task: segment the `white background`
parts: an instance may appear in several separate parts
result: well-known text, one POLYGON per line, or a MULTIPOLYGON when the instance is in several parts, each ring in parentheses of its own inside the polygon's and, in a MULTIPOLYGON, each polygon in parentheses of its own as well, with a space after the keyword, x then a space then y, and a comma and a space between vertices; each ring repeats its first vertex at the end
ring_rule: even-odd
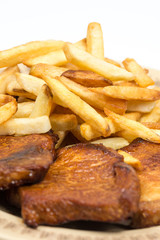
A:
POLYGON ((0 39, 0 50, 6 49, 16 45, 24 43, 28 41, 37 40, 54 39, 75 42, 85 37, 88 23, 95 21, 101 23, 104 35, 105 47, 105 56, 117 60, 123 60, 127 57, 135 58, 140 64, 154 68, 160 69, 160 0, 87 0, 65 0, 67 1, 59 0, 0 0, 0 26, 1 30, 0 39))

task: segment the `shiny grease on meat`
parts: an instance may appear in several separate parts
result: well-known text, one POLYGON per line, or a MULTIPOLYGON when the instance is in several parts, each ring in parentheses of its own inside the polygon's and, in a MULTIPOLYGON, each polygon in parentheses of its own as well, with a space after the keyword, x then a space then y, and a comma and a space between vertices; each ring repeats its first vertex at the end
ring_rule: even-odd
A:
POLYGON ((56 225, 75 220, 88 220, 108 222, 114 223, 121 222, 121 223, 130 217, 138 210, 139 194, 139 182, 135 172, 132 168, 124 163, 122 156, 118 154, 114 149, 107 148, 100 144, 99 145, 87 144, 77 144, 73 146, 61 148, 58 152, 56 161, 51 165, 44 179, 40 183, 30 186, 21 187, 19 190, 21 200, 22 214, 24 221, 28 226, 36 227, 40 224, 56 225))
POLYGON ((50 165, 53 161, 55 154, 55 145, 57 141, 57 136, 51 133, 45 134, 35 134, 24 136, 0 136, 0 189, 3 190, 9 189, 10 187, 23 185, 27 183, 34 183, 41 180, 44 176, 50 165))

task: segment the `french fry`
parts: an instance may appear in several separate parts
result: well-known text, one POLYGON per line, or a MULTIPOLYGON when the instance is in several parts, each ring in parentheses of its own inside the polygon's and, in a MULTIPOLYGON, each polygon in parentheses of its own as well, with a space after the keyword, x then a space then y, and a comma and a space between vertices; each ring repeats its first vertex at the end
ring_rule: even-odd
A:
POLYGON ((23 63, 28 66, 30 67, 37 64, 42 63, 49 64, 57 66, 59 66, 63 65, 67 63, 67 60, 63 50, 61 49, 59 50, 55 50, 57 51, 50 52, 44 55, 36 57, 37 58, 30 58, 24 61, 23 63))
MULTIPOLYGON (((37 64, 41 63, 48 64, 56 66, 61 66, 67 64, 67 60, 63 50, 62 49, 58 49, 60 50, 52 51, 44 55, 40 55, 40 56, 34 58, 32 57, 28 59, 23 62, 24 64, 30 67, 37 64)), ((74 44, 77 46, 77 47, 83 50, 86 50, 86 39, 82 39, 82 40, 74 44)))
POLYGON ((46 115, 49 116, 51 112, 53 102, 52 98, 52 94, 49 88, 45 83, 41 88, 39 93, 37 97, 32 111, 29 117, 32 118, 38 117, 46 115))
POLYGON ((77 115, 79 116, 85 121, 90 124, 98 130, 101 134, 105 136, 108 135, 108 131, 109 131, 108 127, 103 117, 101 117, 101 115, 97 113, 95 109, 94 109, 89 105, 85 102, 79 97, 73 93, 68 90, 58 79, 58 77, 53 79, 45 74, 44 73, 42 77, 47 84, 50 88, 52 92, 53 90, 53 96, 54 94, 62 101, 60 102, 65 102, 65 105, 70 109, 77 115))
POLYGON ((142 87, 146 87, 152 85, 154 85, 154 81, 149 77, 144 69, 133 59, 128 58, 123 61, 123 63, 124 67, 130 72, 132 72, 135 76, 135 80, 141 88, 142 87))
POLYGON ((127 81, 129 82, 125 81, 120 81, 114 82, 114 85, 117 86, 129 86, 134 87, 138 86, 136 82, 134 80, 132 81, 127 81))
POLYGON ((149 113, 153 109, 155 105, 155 101, 144 101, 138 100, 134 100, 132 101, 128 101, 127 104, 127 111, 131 111, 130 112, 134 111, 144 113, 149 113))
POLYGON ((124 157, 124 162, 128 164, 137 169, 139 169, 141 166, 141 162, 136 158, 135 158, 128 153, 124 151, 120 150, 118 150, 118 153, 124 157))
POLYGON ((87 142, 85 138, 83 138, 82 134, 81 136, 80 124, 78 124, 75 128, 71 130, 71 132, 74 136, 76 138, 81 142, 87 142))
POLYGON ((36 134, 44 133, 48 132, 51 128, 50 121, 48 117, 49 116, 40 116, 42 117, 32 118, 12 118, 5 122, 0 125, 0 135, 24 135, 33 134, 38 133, 36 134))
POLYGON ((60 66, 69 70, 80 70, 80 68, 75 65, 71 63, 65 63, 67 64, 60 66))
POLYGON ((129 113, 125 113, 124 116, 125 117, 132 120, 136 121, 140 121, 139 120, 142 114, 139 112, 133 112, 129 113))
POLYGON ((125 100, 119 100, 108 97, 107 97, 103 94, 96 93, 91 91, 87 88, 79 84, 68 79, 64 77, 60 77, 59 79, 70 91, 74 93, 80 97, 89 104, 94 107, 103 111, 104 107, 108 107, 111 110, 115 111, 115 112, 120 114, 124 114, 127 108, 127 104, 125 100), (95 100, 96 98, 96 102, 95 100))
POLYGON ((57 131, 68 131, 75 128, 76 126, 77 128, 77 119, 75 115, 73 114, 57 114, 53 113, 50 117, 51 127, 52 125, 52 130, 57 131))
POLYGON ((104 59, 104 51, 103 34, 100 23, 93 22, 88 25, 87 34, 87 52, 88 52, 92 55, 98 58, 103 59, 104 59))
POLYGON ((48 74, 52 77, 61 76, 63 72, 67 71, 69 69, 60 67, 53 66, 46 64, 38 64, 34 66, 33 66, 30 71, 30 74, 37 77, 42 78, 43 73, 44 74, 48 74))
POLYGON ((22 73, 29 74, 30 70, 31 69, 22 63, 20 63, 19 65, 18 63, 18 67, 20 71, 20 73, 22 73))
POLYGON ((13 96, 18 96, 28 98, 33 100, 37 97, 33 94, 28 92, 22 88, 19 84, 16 79, 16 76, 12 76, 12 80, 8 82, 8 84, 6 86, 6 93, 13 96))
POLYGON ((15 67, 10 67, 6 69, 2 72, 0 74, 0 94, 2 93, 3 95, 6 91, 6 87, 8 82, 8 78, 14 74, 15 72, 19 72, 19 70, 18 66, 13 66, 15 67))
POLYGON ((113 137, 111 138, 101 139, 90 142, 93 144, 102 144, 106 147, 112 148, 116 150, 117 149, 119 149, 128 145, 129 145, 129 143, 126 139, 119 137, 113 137))
POLYGON ((34 103, 35 104, 32 100, 31 102, 26 102, 18 103, 18 107, 17 112, 12 116, 15 118, 25 118, 29 117, 34 107, 34 103))
POLYGON ((121 67, 121 64, 116 61, 112 59, 106 58, 104 58, 105 61, 118 67, 121 67))
POLYGON ((63 41, 58 41, 51 40, 47 41, 39 41, 31 42, 6 50, 0 52, 0 68, 4 67, 8 67, 16 65, 23 62, 27 59, 33 57, 35 57, 46 54, 51 51, 53 51, 64 48, 63 47, 64 43, 63 41))
POLYGON ((73 44, 67 43, 64 47, 64 52, 69 62, 70 62, 80 67, 85 70, 90 70, 99 74, 109 79, 115 81, 122 80, 131 81, 129 80, 134 80, 134 76, 132 73, 128 72, 124 69, 118 67, 112 64, 108 63, 103 60, 97 58, 86 52, 75 47, 73 44))
POLYGON ((135 139, 138 137, 129 131, 127 130, 123 130, 118 132, 117 131, 116 136, 117 136, 121 137, 125 139, 130 143, 135 139))
MULTIPOLYGON (((92 140, 93 139, 98 138, 102 135, 97 131, 90 125, 86 123, 82 123, 80 126, 80 130, 82 137, 86 139, 88 141, 92 140)), ((122 129, 120 128, 109 118, 105 118, 107 117, 104 118, 110 130, 110 133, 107 135, 109 136, 114 133, 122 129)))
POLYGON ((155 106, 152 110, 151 112, 146 114, 141 117, 140 122, 158 122, 160 119, 160 101, 157 101, 156 105, 155 106))
POLYGON ((91 71, 83 70, 68 70, 65 72, 63 72, 62 76, 66 77, 70 79, 75 82, 87 87, 104 87, 110 85, 112 85, 112 82, 109 80, 91 71))
POLYGON ((142 88, 138 87, 122 86, 108 86, 103 88, 102 93, 110 97, 123 99, 128 100, 135 100, 150 101, 154 101, 160 99, 160 91, 159 91, 152 89, 142 88))
POLYGON ((83 39, 73 44, 76 46, 76 47, 84 51, 87 51, 87 47, 86 38, 83 39))
POLYGON ((93 139, 99 138, 101 135, 101 133, 97 131, 90 125, 86 123, 82 123, 80 126, 80 132, 82 137, 88 141, 92 140, 93 139))
POLYGON ((6 95, 0 94, 0 124, 2 124, 13 116, 17 110, 17 104, 16 99, 10 96, 6 95))
POLYGON ((20 86, 26 91, 35 95, 36 96, 37 96, 41 88, 45 83, 42 79, 26 74, 20 73, 16 73, 16 79, 20 86))
POLYGON ((151 129, 158 129, 159 131, 160 127, 160 122, 141 122, 142 124, 151 129))
POLYGON ((128 119, 123 116, 117 114, 105 108, 104 111, 108 117, 112 119, 113 121, 117 123, 118 126, 124 130, 126 130, 137 137, 140 137, 146 140, 151 141, 156 143, 160 143, 160 136, 150 129, 146 127, 142 124, 138 122, 128 119))

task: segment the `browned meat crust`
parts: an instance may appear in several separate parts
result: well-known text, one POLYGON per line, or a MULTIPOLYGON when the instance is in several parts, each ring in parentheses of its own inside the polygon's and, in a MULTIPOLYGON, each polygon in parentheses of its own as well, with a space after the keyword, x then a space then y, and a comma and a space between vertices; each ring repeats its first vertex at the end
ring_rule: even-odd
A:
POLYGON ((130 154, 134 157, 139 159, 140 160, 142 165, 141 169, 137 170, 137 173, 140 181, 141 193, 139 210, 137 214, 135 215, 132 226, 136 228, 139 228, 152 226, 159 225, 160 223, 160 144, 153 143, 140 139, 136 139, 128 146, 123 148, 122 150, 125 151, 130 154))
POLYGON ((123 162, 122 156, 112 149, 106 148, 102 145, 84 144, 80 143, 71 147, 65 147, 59 150, 58 153, 57 159, 50 167, 44 179, 42 182, 28 187, 21 187, 20 190, 22 213, 23 218, 26 224, 33 227, 36 227, 40 224, 56 225, 75 220, 91 220, 107 222, 122 222, 133 215, 138 210, 139 194, 139 182, 134 170, 123 162))
POLYGON ((0 189, 2 190, 10 188, 12 186, 19 186, 26 183, 34 183, 42 179, 44 175, 48 169, 53 160, 55 153, 55 149, 54 147, 57 140, 57 136, 50 133, 51 134, 36 134, 25 136, 0 136, 0 189))

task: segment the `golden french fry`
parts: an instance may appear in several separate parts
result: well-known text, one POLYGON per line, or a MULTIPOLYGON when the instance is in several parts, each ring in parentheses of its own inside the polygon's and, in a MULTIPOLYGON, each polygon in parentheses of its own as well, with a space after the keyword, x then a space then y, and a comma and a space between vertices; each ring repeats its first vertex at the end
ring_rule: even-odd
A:
POLYGON ((104 59, 104 51, 103 34, 100 23, 93 22, 88 25, 87 34, 87 52, 88 52, 92 55, 98 58, 103 59, 104 59))
POLYGON ((128 164, 137 169, 141 167, 141 162, 136 158, 135 158, 128 153, 124 151, 120 150, 118 150, 118 153, 124 157, 124 162, 128 164))
POLYGON ((63 72, 62 76, 66 77, 70 79, 75 82, 87 87, 104 87, 109 85, 113 85, 111 81, 91 71, 83 70, 68 70, 65 72, 63 72))
POLYGON ((28 92, 22 88, 19 84, 16 79, 16 76, 15 75, 11 75, 7 81, 6 89, 5 92, 10 95, 14 96, 18 96, 27 98, 35 100, 34 99, 37 97, 33 94, 28 92))
POLYGON ((22 63, 18 64, 18 66, 21 74, 22 73, 29 74, 30 70, 31 69, 22 63))
MULTIPOLYGON (((102 135, 90 125, 86 123, 82 123, 80 126, 80 130, 82 137, 86 139, 88 141, 89 141, 93 139, 98 138, 102 135)), ((117 124, 113 123, 115 122, 111 120, 113 119, 107 118, 106 117, 104 118, 108 126, 108 130, 109 128, 110 130, 108 134, 108 136, 122 129, 118 127, 117 124)))
POLYGON ((142 124, 138 122, 128 119, 123 116, 117 114, 105 108, 104 111, 108 117, 112 119, 113 121, 117 123, 117 125, 124 130, 126 130, 137 137, 140 137, 146 140, 151 141, 156 143, 160 143, 160 136, 150 129, 146 127, 142 124))
POLYGON ((52 95, 52 94, 49 88, 45 83, 41 88, 39 93, 37 97, 32 111, 29 117, 32 118, 39 117, 45 115, 49 116, 51 112, 53 102, 52 95))
POLYGON ((121 64, 118 62, 112 59, 106 58, 104 58, 105 61, 118 67, 121 67, 121 64))
POLYGON ((97 131, 101 132, 101 134, 105 136, 108 135, 108 127, 103 117, 101 117, 101 115, 97 113, 95 109, 94 109, 89 105, 85 102, 79 97, 73 93, 71 92, 58 80, 60 78, 50 78, 52 77, 45 75, 47 74, 43 74, 42 78, 44 79, 50 88, 53 93, 53 95, 55 95, 62 101, 60 102, 64 102, 66 106, 79 116, 85 121, 90 124, 97 129, 97 131))
POLYGON ((50 121, 48 117, 49 116, 40 116, 42 117, 32 118, 12 118, 5 122, 0 125, 0 135, 24 135, 37 133, 37 134, 41 133, 45 133, 49 131, 51 128, 50 121))
POLYGON ((0 94, 0 124, 2 124, 13 116, 17 110, 17 104, 16 99, 10 96, 6 95, 0 94))
POLYGON ((8 67, 16 65, 19 63, 21 63, 27 59, 32 57, 36 57, 47 53, 51 51, 52 51, 64 48, 63 47, 64 43, 63 41, 47 40, 49 41, 39 41, 31 42, 6 50, 0 52, 0 67, 8 67))
POLYGON ((151 111, 153 110, 151 109, 153 109, 155 105, 155 101, 144 101, 138 100, 134 100, 132 101, 128 101, 127 104, 127 111, 131 111, 129 112, 135 111, 143 113, 147 113, 151 111))
POLYGON ((127 130, 124 130, 117 132, 116 135, 117 136, 124 138, 130 143, 135 139, 137 138, 137 136, 127 130))
POLYGON ((139 120, 142 114, 139 112, 133 112, 129 113, 125 113, 124 116, 125 117, 132 120, 136 121, 140 121, 139 120))
POLYGON ((67 64, 60 66, 69 70, 80 70, 80 68, 75 65, 71 63, 65 63, 67 64))
POLYGON ((149 77, 144 69, 133 59, 128 58, 123 61, 123 63, 124 67, 130 72, 132 72, 135 76, 135 80, 141 88, 142 87, 146 87, 152 85, 154 85, 154 81, 149 77))
POLYGON ((57 131, 67 131, 75 128, 76 126, 77 128, 77 119, 75 115, 73 114, 57 114, 53 113, 50 117, 51 127, 52 125, 52 130, 57 131))
POLYGON ((18 103, 18 107, 17 112, 12 116, 15 118, 25 118, 29 117, 34 107, 34 103, 35 104, 32 100, 31 102, 24 102, 18 103))
POLYGON ((158 122, 160 119, 160 101, 157 101, 156 105, 155 103, 155 106, 150 113, 145 114, 141 117, 140 122, 158 122))
POLYGON ((115 81, 120 80, 124 80, 128 81, 130 80, 134 80, 134 75, 131 73, 122 68, 120 68, 112 64, 108 63, 103 60, 97 58, 86 52, 75 47, 73 44, 67 43, 64 47, 64 52, 69 62, 70 62, 80 67, 85 70, 90 70, 95 72, 111 80, 115 81))
MULTIPOLYGON (((67 64, 67 60, 63 50, 62 49, 58 49, 60 50, 52 51, 44 55, 40 55, 40 56, 34 58, 32 57, 22 62, 26 65, 30 67, 37 64, 41 63, 53 65, 57 66, 61 66, 67 64)), ((86 49, 86 41, 87 40, 83 39, 82 40, 74 44, 78 47, 84 49, 82 50, 86 49)))
POLYGON ((80 124, 78 124, 75 128, 71 130, 71 132, 74 136, 76 138, 81 142, 87 142, 85 138, 82 137, 80 128, 80 124))
POLYGON ((59 66, 63 65, 67 63, 67 60, 63 50, 61 49, 59 50, 53 51, 41 56, 39 56, 35 58, 30 58, 24 61, 23 63, 28 66, 30 67, 37 64, 41 63, 55 65, 55 66, 59 66))
POLYGON ((68 79, 64 77, 60 77, 59 79, 70 91, 74 93, 80 97, 89 104, 94 107, 103 111, 104 107, 108 107, 111 110, 115 111, 116 113, 123 114, 125 113, 127 106, 127 104, 125 100, 121 100, 113 99, 109 97, 107 97, 103 94, 100 94, 95 92, 89 91, 91 90, 79 84, 68 79))
POLYGON ((151 129, 158 129, 159 131, 160 127, 160 122, 141 122, 142 124, 151 129))
POLYGON ((14 73, 19 72, 19 70, 18 66, 13 66, 15 67, 10 67, 6 69, 2 72, 0 74, 0 93, 4 94, 6 91, 6 87, 8 83, 10 80, 9 78, 12 76, 13 76, 14 73))
POLYGON ((83 39, 73 44, 76 46, 76 47, 84 51, 88 51, 87 50, 86 38, 83 39))
POLYGON ((93 140, 91 139, 99 138, 101 135, 101 133, 96 130, 90 125, 86 123, 82 123, 80 126, 80 132, 82 137, 88 141, 93 140))
POLYGON ((132 81, 127 81, 129 82, 125 81, 120 81, 114 82, 114 85, 117 86, 130 86, 134 87, 138 86, 136 82, 134 80, 132 81))
POLYGON ((129 145, 129 143, 126 139, 119 137, 113 137, 111 138, 101 139, 90 142, 93 144, 102 144, 106 147, 112 148, 116 150, 117 149, 119 149, 128 145, 129 145))
POLYGON ((137 100, 148 101, 152 101, 160 99, 160 91, 159 91, 152 89, 142 88, 138 87, 124 86, 108 86, 103 88, 102 93, 110 97, 123 99, 128 100, 137 100))
POLYGON ((42 79, 26 74, 20 73, 16 73, 16 79, 20 86, 26 91, 35 95, 36 96, 37 96, 41 88, 45 83, 42 79))
POLYGON ((67 71, 69 69, 60 67, 53 66, 46 64, 38 64, 34 66, 33 66, 30 71, 30 74, 37 77, 42 78, 43 73, 44 74, 48 74, 52 77, 61 76, 63 72, 67 71))

